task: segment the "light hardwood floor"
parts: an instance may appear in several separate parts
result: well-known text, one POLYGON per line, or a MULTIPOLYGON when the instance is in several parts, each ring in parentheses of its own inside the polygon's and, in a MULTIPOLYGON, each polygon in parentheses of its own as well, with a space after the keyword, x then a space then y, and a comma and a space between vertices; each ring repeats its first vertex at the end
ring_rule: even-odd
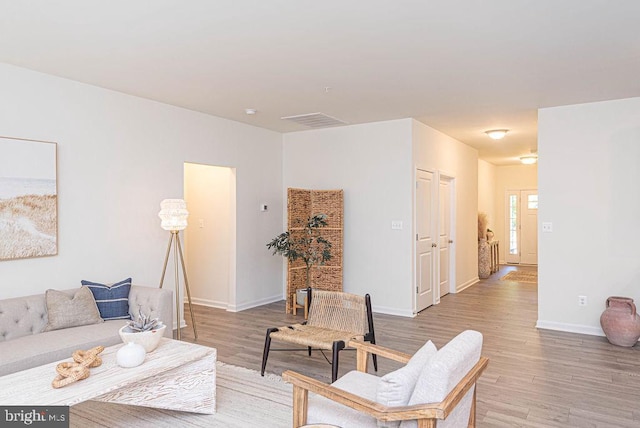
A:
MULTIPOLYGON (((537 311, 537 285, 498 280, 516 267, 502 267, 500 271, 463 292, 443 297, 440 304, 427 309, 414 318, 374 314, 377 343, 411 354, 430 338, 439 348, 464 329, 475 329, 484 334, 483 355, 490 359, 489 366, 478 383, 478 427, 640 427, 640 344, 630 349, 608 344, 606 338, 536 329, 537 311)), ((259 370, 266 329, 301 321, 303 317, 284 314, 284 301, 236 313, 195 305, 199 336, 198 343, 217 348, 219 361, 259 370)), ((299 371, 324 381, 329 381, 331 368, 317 351, 310 358, 303 352, 271 352, 266 371, 278 374, 287 369, 299 371)), ((342 351, 340 365, 340 375, 355 368, 355 353, 342 351)), ((380 360, 379 374, 384 374, 399 367, 387 360, 380 360)), ((193 341, 193 331, 187 327, 182 330, 183 339, 193 341)))

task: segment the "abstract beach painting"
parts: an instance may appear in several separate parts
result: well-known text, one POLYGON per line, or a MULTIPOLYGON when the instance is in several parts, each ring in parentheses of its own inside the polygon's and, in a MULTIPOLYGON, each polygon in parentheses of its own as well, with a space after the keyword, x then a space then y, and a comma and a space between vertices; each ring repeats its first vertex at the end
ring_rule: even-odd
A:
POLYGON ((57 183, 56 179, 57 143, 4 137, 0 137, 0 260, 6 260, 55 255, 57 254, 57 183))

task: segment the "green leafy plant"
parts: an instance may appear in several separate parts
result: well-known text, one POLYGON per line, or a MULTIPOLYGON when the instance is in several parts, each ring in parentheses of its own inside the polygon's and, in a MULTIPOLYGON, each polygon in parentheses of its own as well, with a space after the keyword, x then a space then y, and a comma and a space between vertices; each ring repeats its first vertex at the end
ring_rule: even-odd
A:
POLYGON ((310 268, 316 264, 322 265, 327 261, 331 259, 331 243, 325 238, 321 236, 320 229, 327 226, 326 215, 321 213, 309 217, 303 230, 299 235, 296 233, 292 234, 288 231, 281 233, 266 244, 267 248, 273 251, 273 255, 279 254, 286 258, 291 262, 300 259, 305 263, 306 269, 306 286, 310 287, 310 268))

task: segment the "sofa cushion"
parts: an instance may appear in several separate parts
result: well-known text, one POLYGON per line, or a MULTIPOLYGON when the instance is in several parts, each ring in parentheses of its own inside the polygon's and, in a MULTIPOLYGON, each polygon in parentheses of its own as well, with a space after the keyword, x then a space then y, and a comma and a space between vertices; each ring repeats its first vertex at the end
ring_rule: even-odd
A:
MULTIPOLYGON (((461 333, 439 350, 427 363, 422 370, 408 404, 411 405, 441 402, 455 386, 471 369, 479 360, 481 352, 483 339, 481 333, 472 330, 468 330, 461 333)), ((467 426, 469 418, 474 388, 471 388, 449 416, 444 420, 438 422, 438 428, 446 428, 467 426)), ((411 428, 417 426, 417 421, 402 421, 401 428, 411 428)))
POLYGON ((111 284, 103 284, 82 279, 81 284, 89 288, 93 295, 102 319, 106 320, 117 319, 130 319, 129 306, 129 296, 132 279, 128 278, 119 282, 111 284))
POLYGON ((66 292, 50 289, 45 292, 45 299, 47 308, 48 320, 48 324, 44 331, 49 331, 72 327, 99 323, 103 322, 92 294, 90 290, 86 287, 82 287, 71 296, 66 292))
MULTIPOLYGON (((74 351, 79 349, 86 350, 99 345, 110 346, 122 343, 117 331, 126 323, 122 320, 113 320, 97 324, 87 325, 25 336, 8 341, 0 342, 0 376, 27 369, 55 361, 66 359, 71 360, 71 356, 74 351)), ((52 380, 56 373, 52 372, 52 380)))
POLYGON ((389 373, 380 378, 377 388, 376 402, 388 406, 404 406, 408 403, 422 369, 432 356, 438 351, 436 347, 430 340, 416 352, 405 366, 395 371, 389 373))

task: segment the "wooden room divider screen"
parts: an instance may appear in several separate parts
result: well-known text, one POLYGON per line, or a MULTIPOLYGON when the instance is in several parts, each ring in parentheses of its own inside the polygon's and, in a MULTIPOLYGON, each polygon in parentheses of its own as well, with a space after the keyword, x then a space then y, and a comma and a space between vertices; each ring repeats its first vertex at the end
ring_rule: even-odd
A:
MULTIPOLYGON (((292 234, 303 230, 308 218, 317 214, 326 214, 327 226, 320 229, 320 234, 331 243, 331 259, 323 265, 313 266, 310 271, 310 287, 319 289, 337 291, 342 291, 343 283, 343 190, 315 190, 288 188, 288 231, 292 234)), ((306 267, 303 261, 299 259, 294 262, 288 262, 286 311, 290 312, 295 304, 296 290, 306 288, 306 267)))

